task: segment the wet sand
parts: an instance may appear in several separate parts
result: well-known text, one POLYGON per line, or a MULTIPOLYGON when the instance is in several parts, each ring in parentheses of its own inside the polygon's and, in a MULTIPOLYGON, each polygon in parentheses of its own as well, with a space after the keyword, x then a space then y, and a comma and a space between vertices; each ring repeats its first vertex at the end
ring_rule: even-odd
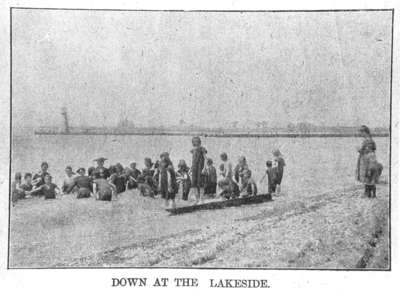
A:
POLYGON ((389 265, 388 242, 388 211, 389 189, 387 184, 377 185, 377 199, 362 198, 363 189, 360 185, 322 194, 283 194, 266 203, 228 208, 219 210, 207 210, 169 217, 161 200, 141 197, 135 191, 123 193, 115 202, 100 202, 91 198, 78 200, 69 195, 53 200, 32 199, 19 201, 12 209, 11 226, 10 267, 122 267, 149 266, 170 267, 217 267, 236 268, 243 267, 343 269, 365 268, 387 269, 389 265))

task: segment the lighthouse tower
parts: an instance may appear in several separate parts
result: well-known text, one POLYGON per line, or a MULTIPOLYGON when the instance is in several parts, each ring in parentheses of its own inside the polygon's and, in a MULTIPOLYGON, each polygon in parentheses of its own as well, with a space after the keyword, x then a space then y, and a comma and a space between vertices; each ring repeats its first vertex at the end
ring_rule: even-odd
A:
POLYGON ((64 106, 61 113, 64 119, 64 133, 70 133, 69 123, 68 120, 67 110, 64 106))

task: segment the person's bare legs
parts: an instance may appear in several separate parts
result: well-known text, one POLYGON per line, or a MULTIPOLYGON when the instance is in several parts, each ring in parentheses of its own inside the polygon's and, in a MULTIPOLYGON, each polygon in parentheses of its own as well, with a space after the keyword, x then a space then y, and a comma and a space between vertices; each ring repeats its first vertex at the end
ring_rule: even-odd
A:
POLYGON ((176 203, 175 199, 172 199, 172 208, 175 209, 176 207, 176 203))
POLYGON ((199 199, 200 203, 203 203, 204 201, 204 188, 199 188, 199 199))
POLYGON ((196 198, 195 204, 197 205, 199 203, 200 199, 200 189, 201 188, 197 187, 195 189, 195 200, 196 198))

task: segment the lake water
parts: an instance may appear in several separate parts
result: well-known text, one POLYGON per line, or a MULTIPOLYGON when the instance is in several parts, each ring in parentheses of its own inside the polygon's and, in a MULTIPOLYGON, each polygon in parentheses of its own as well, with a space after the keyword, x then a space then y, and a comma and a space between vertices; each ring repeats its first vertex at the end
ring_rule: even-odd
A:
MULTIPOLYGON (((355 185, 355 168, 357 157, 357 149, 361 144, 362 138, 225 138, 206 137, 201 139, 203 146, 207 148, 209 156, 214 160, 214 165, 218 168, 220 152, 227 152, 231 160, 235 165, 240 154, 245 156, 257 182, 264 173, 266 160, 273 158, 271 152, 275 147, 280 149, 286 161, 286 165, 282 187, 282 191, 290 195, 324 192, 331 190, 338 190, 355 185)), ((53 136, 14 136, 12 146, 12 173, 18 172, 38 172, 42 161, 46 161, 50 164, 49 172, 53 175, 55 183, 61 185, 64 175, 65 166, 71 165, 75 171, 79 167, 87 168, 95 164, 92 159, 101 156, 108 157, 107 165, 121 162, 124 166, 135 160, 139 169, 143 168, 143 161, 146 156, 156 160, 161 152, 168 150, 175 166, 180 159, 185 159, 189 166, 191 162, 191 137, 179 136, 53 136)), ((384 166, 383 176, 387 181, 389 164, 389 137, 376 138, 378 159, 384 166)), ((266 187, 262 185, 260 189, 265 191, 266 187)))

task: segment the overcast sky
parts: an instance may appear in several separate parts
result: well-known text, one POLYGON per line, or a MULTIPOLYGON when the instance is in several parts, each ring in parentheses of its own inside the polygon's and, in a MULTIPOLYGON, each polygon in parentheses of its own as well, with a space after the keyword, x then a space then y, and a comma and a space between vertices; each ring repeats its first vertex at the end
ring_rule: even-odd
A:
POLYGON ((391 12, 299 13, 146 12, 13 10, 13 123, 16 128, 31 126, 61 126, 60 108, 66 105, 73 125, 114 125, 124 116, 142 125, 174 125, 181 119, 196 125, 223 126, 234 121, 266 121, 273 125, 284 125, 303 121, 326 125, 352 125, 389 126, 391 12))

